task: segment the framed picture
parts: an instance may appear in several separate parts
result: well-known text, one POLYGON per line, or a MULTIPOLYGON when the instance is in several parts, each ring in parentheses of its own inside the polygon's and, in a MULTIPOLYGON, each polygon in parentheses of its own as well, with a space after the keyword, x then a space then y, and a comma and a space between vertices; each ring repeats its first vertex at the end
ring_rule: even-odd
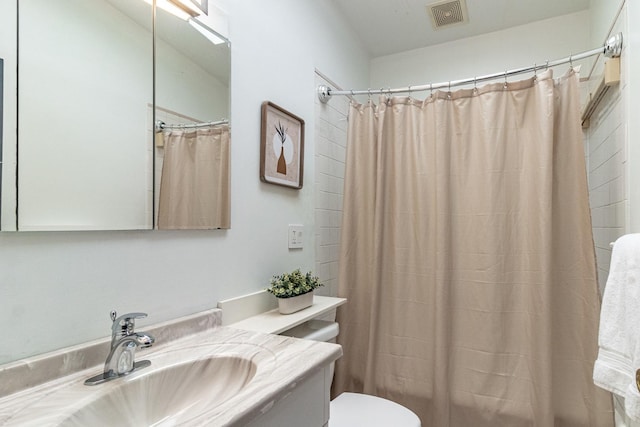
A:
POLYGON ((304 120, 266 100, 262 105, 260 167, 260 179, 264 182, 300 189, 303 185, 304 139, 304 120))

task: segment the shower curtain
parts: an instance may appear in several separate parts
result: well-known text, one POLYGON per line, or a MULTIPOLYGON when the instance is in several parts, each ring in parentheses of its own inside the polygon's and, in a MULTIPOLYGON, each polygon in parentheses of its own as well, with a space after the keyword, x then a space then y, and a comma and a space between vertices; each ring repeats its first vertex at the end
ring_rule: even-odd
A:
POLYGON ((579 113, 578 76, 572 70, 556 81, 549 70, 530 79, 451 92, 437 92, 423 102, 409 97, 381 98, 379 105, 353 103, 350 107, 339 283, 339 295, 349 300, 338 312, 344 356, 337 363, 333 395, 352 390, 387 397, 417 412, 425 427, 597 427, 614 425, 610 396, 593 385, 591 374, 597 351, 599 302, 579 113))
POLYGON ((158 229, 213 229, 230 227, 229 155, 230 143, 230 133, 228 124, 207 129, 170 131, 165 138, 165 142, 159 200, 158 229))

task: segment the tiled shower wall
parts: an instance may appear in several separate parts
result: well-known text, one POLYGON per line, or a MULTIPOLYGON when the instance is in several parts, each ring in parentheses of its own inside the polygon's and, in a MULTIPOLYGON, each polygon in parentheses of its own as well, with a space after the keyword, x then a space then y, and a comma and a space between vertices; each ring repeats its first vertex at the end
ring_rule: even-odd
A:
MULTIPOLYGON (((315 210, 316 236, 316 264, 315 269, 320 279, 325 285, 318 293, 322 295, 337 296, 338 284, 338 272, 339 244, 341 227, 343 199, 343 191, 347 134, 347 118, 349 103, 348 97, 336 96, 329 102, 323 105, 316 97, 315 120, 315 140, 316 144, 315 157, 315 170, 316 206, 315 210)), ((317 73, 316 78, 316 85, 327 85, 337 87, 317 73)))
MULTIPOLYGON (((597 262, 599 286, 602 293, 605 286, 609 270, 611 255, 610 243, 627 232, 628 195, 626 178, 627 156, 626 144, 627 136, 625 99, 628 95, 627 79, 628 73, 625 61, 626 50, 624 46, 621 58, 621 83, 611 87, 591 118, 590 125, 585 131, 585 148, 587 159, 587 167, 593 231, 597 262)), ((626 36, 626 10, 623 9, 611 33, 623 32, 626 36)), ((591 88, 597 87, 602 77, 602 73, 594 73, 588 83, 591 88)))

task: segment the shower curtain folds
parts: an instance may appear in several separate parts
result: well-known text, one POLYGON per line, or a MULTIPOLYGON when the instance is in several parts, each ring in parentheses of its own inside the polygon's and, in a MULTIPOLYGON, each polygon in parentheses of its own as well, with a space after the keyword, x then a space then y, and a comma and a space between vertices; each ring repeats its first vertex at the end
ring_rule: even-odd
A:
POLYGON ((207 129, 189 130, 174 130, 166 134, 159 200, 158 229, 213 229, 230 227, 230 207, 229 164, 230 133, 228 124, 207 129))
POLYGON ((337 365, 334 395, 346 390, 383 396, 408 407, 419 415, 425 427, 608 427, 614 425, 610 397, 593 385, 591 375, 597 352, 599 302, 579 114, 578 77, 572 70, 555 82, 550 70, 533 78, 505 85, 496 83, 468 90, 435 93, 423 102, 409 97, 381 98, 379 105, 354 103, 350 106, 339 283, 339 294, 350 302, 338 311, 344 355, 337 365))

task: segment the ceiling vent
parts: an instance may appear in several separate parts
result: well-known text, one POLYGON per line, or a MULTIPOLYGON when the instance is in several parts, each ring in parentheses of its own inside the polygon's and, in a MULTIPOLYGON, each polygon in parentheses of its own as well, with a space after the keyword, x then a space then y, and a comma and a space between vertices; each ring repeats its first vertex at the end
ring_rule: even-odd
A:
POLYGON ((434 28, 437 29, 467 22, 467 12, 465 0, 446 0, 427 5, 427 8, 431 17, 434 28))

